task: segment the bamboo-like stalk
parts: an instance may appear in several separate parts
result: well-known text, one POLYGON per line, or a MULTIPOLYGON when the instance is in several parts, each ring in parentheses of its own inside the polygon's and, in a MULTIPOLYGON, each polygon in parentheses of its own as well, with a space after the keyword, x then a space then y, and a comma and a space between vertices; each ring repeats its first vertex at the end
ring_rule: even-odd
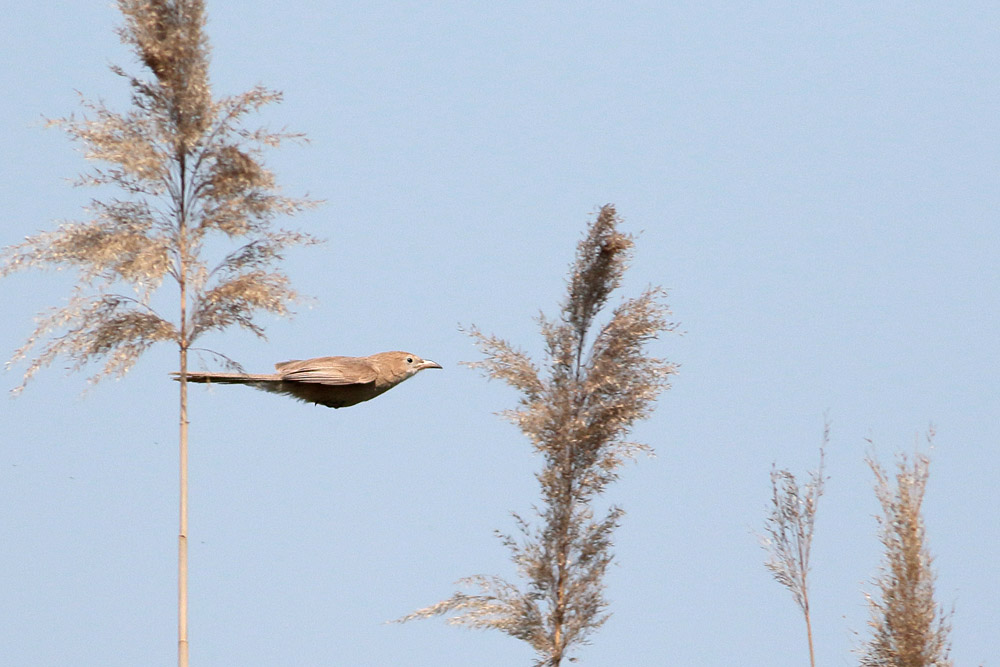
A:
POLYGON ((810 661, 810 667, 816 667, 813 638, 811 623, 811 616, 809 606, 807 591, 804 597, 804 614, 807 631, 807 637, 810 661))
POLYGON ((187 310, 188 250, 186 205, 187 179, 187 162, 185 153, 182 148, 177 156, 180 168, 179 190, 176 200, 176 208, 178 221, 177 230, 179 302, 179 376, 180 381, 179 486, 178 582, 178 667, 189 667, 188 614, 188 471, 187 358, 188 344, 187 310))
POLYGON ((806 544, 804 539, 797 539, 798 557, 801 566, 799 574, 800 580, 802 603, 802 607, 807 633, 807 639, 810 661, 810 667, 816 667, 815 658, 813 637, 811 621, 811 612, 809 598, 809 591, 807 577, 808 572, 809 552, 811 545, 811 527, 809 533, 809 544, 806 544))
POLYGON ((180 354, 180 418, 179 449, 179 524, 178 549, 178 667, 189 667, 188 621, 188 546, 187 542, 188 528, 188 431, 187 404, 187 350, 182 348, 180 354))

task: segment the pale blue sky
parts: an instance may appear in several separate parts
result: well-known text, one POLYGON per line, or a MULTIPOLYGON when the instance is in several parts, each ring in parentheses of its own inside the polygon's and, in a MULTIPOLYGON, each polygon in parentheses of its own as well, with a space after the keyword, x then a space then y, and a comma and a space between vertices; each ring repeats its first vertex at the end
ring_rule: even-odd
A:
MULTIPOLYGON (((215 92, 232 94, 260 82, 287 94, 262 120, 309 134, 311 145, 284 149, 269 159, 289 194, 309 193, 327 204, 288 223, 329 239, 325 246, 293 253, 286 265, 299 289, 318 298, 292 321, 268 321, 269 343, 235 332, 209 341, 257 371, 286 358, 407 349, 444 365, 367 404, 336 412, 237 387, 193 390, 191 474, 191 652, 193 665, 323 665, 502 666, 531 664, 530 648, 504 635, 451 628, 437 620, 398 626, 383 622, 449 595, 457 578, 478 573, 512 575, 506 552, 491 531, 513 529, 509 511, 527 512, 536 498, 537 459, 518 432, 491 413, 515 405, 514 393, 457 365, 478 355, 457 325, 474 324, 538 354, 537 311, 556 312, 576 240, 597 206, 612 201, 640 241, 624 292, 663 284, 686 335, 664 337, 652 351, 683 365, 673 388, 637 432, 659 455, 627 468, 609 497, 626 509, 607 586, 614 616, 579 655, 583 665, 802 666, 807 660, 801 617, 786 591, 770 580, 752 531, 763 526, 772 461, 801 473, 815 465, 825 413, 832 423, 828 491, 821 505, 814 548, 813 603, 819 664, 849 666, 868 617, 862 593, 879 562, 871 475, 862 461, 871 437, 882 460, 920 440, 931 423, 938 431, 925 510, 942 603, 953 606, 956 665, 998 664, 1000 445, 1000 264, 998 260, 1000 7, 994 3, 624 2, 620 3, 270 2, 209 3, 215 92)), ((152 350, 125 380, 103 384, 81 398, 85 376, 46 371, 19 398, 0 401, 0 588, 0 636, 8 665, 129 667, 175 663, 176 397, 174 352, 164 347, 152 350)), ((2 246, 79 214, 90 194, 65 184, 86 165, 63 136, 40 121, 76 111, 76 90, 123 109, 129 92, 105 65, 136 67, 111 30, 120 21, 110 3, 62 2, 9 10, 1 27, 2 246)), ((32 315, 68 294, 69 276, 37 273, 11 276, 0 287, 0 354, 7 357, 30 332, 32 315)), ((4 376, 4 389, 17 385, 21 366, 4 376)))

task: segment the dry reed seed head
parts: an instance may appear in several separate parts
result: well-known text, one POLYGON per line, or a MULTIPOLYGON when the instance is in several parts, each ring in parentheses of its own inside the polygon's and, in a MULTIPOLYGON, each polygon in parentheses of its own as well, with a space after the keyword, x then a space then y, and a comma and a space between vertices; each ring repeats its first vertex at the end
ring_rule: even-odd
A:
POLYGON ((576 359, 574 340, 574 331, 571 325, 561 322, 551 322, 547 320, 542 320, 542 333, 546 343, 546 355, 549 361, 550 371, 550 383, 557 384, 569 380, 573 373, 576 359))
POLYGON ((72 116, 50 122, 60 127, 73 139, 82 143, 85 148, 85 158, 92 161, 106 162, 116 166, 108 172, 97 170, 81 183, 86 184, 109 184, 122 185, 135 192, 160 193, 169 173, 170 155, 161 148, 160 141, 162 132, 149 117, 135 113, 121 114, 109 110, 101 104, 84 101, 84 106, 95 114, 93 118, 72 116))
POLYGON ((115 185, 131 199, 92 202, 92 221, 65 224, 55 231, 39 234, 0 252, 0 276, 25 268, 72 267, 79 270, 79 283, 69 305, 46 313, 12 361, 18 360, 43 339, 49 339, 27 369, 24 381, 62 355, 74 360, 77 369, 99 357, 107 357, 107 365, 91 379, 126 371, 146 347, 157 341, 172 340, 186 346, 201 332, 235 323, 263 336, 263 329, 252 320, 255 310, 284 315, 297 297, 283 273, 268 269, 288 246, 317 242, 309 235, 270 229, 270 220, 277 215, 297 213, 315 202, 279 196, 273 175, 262 166, 259 157, 263 146, 275 146, 298 135, 240 128, 242 118, 262 105, 279 100, 281 94, 258 86, 242 94, 212 102, 208 79, 208 44, 204 32, 204 3, 197 0, 118 0, 126 24, 117 32, 155 76, 149 81, 127 76, 122 68, 112 67, 132 85, 132 109, 124 115, 83 99, 89 118, 70 117, 52 121, 85 147, 87 159, 107 164, 79 178, 80 185, 115 185), (193 319, 175 327, 148 308, 149 297, 167 275, 185 283, 193 319), (211 272, 201 256, 203 234, 213 228, 234 237, 254 234, 259 237, 227 257, 211 272), (120 281, 135 289, 139 298, 100 295, 120 281))
POLYGON ((593 321, 620 282, 634 241, 616 230, 618 220, 611 206, 604 207, 578 247, 560 319, 538 318, 547 359, 545 378, 526 355, 501 339, 470 330, 487 359, 470 365, 483 369, 489 377, 502 379, 521 391, 519 408, 501 413, 518 426, 545 460, 544 467, 536 474, 542 498, 537 527, 514 515, 522 540, 502 536, 525 583, 523 589, 496 578, 481 577, 468 580, 482 585, 482 595, 460 594, 410 615, 405 620, 451 613, 450 623, 500 630, 530 643, 539 655, 536 665, 556 665, 608 619, 603 576, 613 558, 611 536, 623 511, 613 506, 603 518, 595 519, 590 501, 618 476, 616 472, 624 460, 649 447, 623 439, 634 422, 649 414, 650 405, 676 367, 645 354, 644 345, 662 330, 669 330, 660 291, 655 289, 618 307, 587 352, 587 333, 593 321))
POLYGON ((794 474, 787 470, 772 466, 770 478, 772 488, 770 512, 764 523, 766 535, 761 541, 761 546, 769 553, 765 565, 776 581, 791 592, 794 600, 806 617, 807 627, 809 622, 808 587, 808 575, 810 568, 810 556, 818 502, 824 491, 825 449, 829 441, 829 426, 824 429, 823 443, 820 449, 820 462, 817 469, 809 473, 809 481, 801 487, 794 474))
POLYGON ((865 646, 861 662, 863 666, 896 665, 927 667, 950 667, 949 614, 939 607, 934 600, 934 576, 931 557, 927 548, 921 506, 929 472, 929 459, 919 454, 911 461, 906 455, 899 455, 895 477, 891 478, 873 458, 866 459, 876 478, 876 492, 884 513, 879 517, 880 535, 885 551, 880 573, 874 581, 879 590, 879 597, 866 595, 871 611, 872 636, 865 646))
POLYGON ((108 360, 104 367, 88 380, 92 383, 110 374, 122 375, 131 367, 146 348, 156 342, 178 340, 178 333, 172 324, 161 319, 150 311, 141 309, 141 304, 129 297, 111 294, 92 296, 76 294, 65 308, 49 310, 47 316, 40 318, 37 327, 26 343, 13 356, 8 365, 25 357, 27 352, 41 339, 59 331, 64 333, 51 336, 39 355, 31 361, 20 386, 13 391, 18 394, 34 374, 61 356, 74 360, 71 370, 79 370, 95 358, 104 357, 108 360))
POLYGON ((103 278, 110 282, 120 279, 145 291, 157 288, 170 267, 169 240, 159 236, 150 236, 118 221, 114 220, 107 223, 103 221, 65 226, 58 238, 52 240, 51 247, 56 253, 53 261, 80 264, 83 268, 83 276, 90 278, 103 278))
POLYGON ((619 286, 634 245, 633 237, 618 232, 617 226, 621 221, 612 205, 605 205, 600 211, 594 223, 590 226, 586 235, 578 244, 576 259, 572 268, 567 300, 563 310, 565 319, 572 327, 578 338, 584 336, 597 312, 601 310, 611 292, 619 286))
POLYGON ((138 92, 161 102, 165 108, 164 123, 169 124, 175 154, 189 153, 213 121, 210 89, 207 72, 209 47, 204 31, 204 3, 199 0, 119 0, 118 5, 126 20, 126 25, 118 32, 124 42, 133 46, 139 59, 153 72, 159 86, 137 85, 138 92))
POLYGON ((263 169, 254 158, 234 146, 223 146, 214 152, 210 175, 207 180, 206 196, 215 199, 222 199, 257 189, 271 189, 274 185, 274 180, 270 173, 263 169))
POLYGON ((205 292, 197 302, 190 320, 189 336, 192 341, 207 331, 224 329, 234 323, 261 338, 265 338, 263 328, 254 321, 255 312, 264 311, 281 316, 288 315, 288 304, 298 300, 299 296, 289 285, 288 277, 279 272, 251 271, 224 282, 205 292))

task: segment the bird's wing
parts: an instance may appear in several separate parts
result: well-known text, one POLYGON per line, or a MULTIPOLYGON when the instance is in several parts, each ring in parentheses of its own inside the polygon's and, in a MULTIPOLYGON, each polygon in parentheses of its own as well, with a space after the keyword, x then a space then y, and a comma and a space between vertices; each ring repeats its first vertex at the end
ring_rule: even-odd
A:
POLYGON ((276 365, 276 369, 282 380, 289 381, 330 385, 353 385, 374 383, 377 377, 377 370, 371 362, 363 358, 345 357, 325 357, 299 361, 282 362, 276 365))

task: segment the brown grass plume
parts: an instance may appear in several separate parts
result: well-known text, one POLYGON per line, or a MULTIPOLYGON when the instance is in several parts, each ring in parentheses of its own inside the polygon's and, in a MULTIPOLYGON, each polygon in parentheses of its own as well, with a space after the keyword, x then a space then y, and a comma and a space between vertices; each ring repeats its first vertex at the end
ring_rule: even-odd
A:
POLYGON ((521 430, 545 463, 537 476, 542 497, 533 522, 515 514, 519 536, 502 536, 523 581, 521 586, 496 577, 476 576, 459 582, 475 591, 461 593, 407 616, 402 621, 448 614, 450 623, 500 631, 531 644, 538 657, 537 665, 557 666, 603 624, 609 615, 602 577, 613 558, 612 535, 624 510, 612 506, 598 516, 593 502, 617 476, 623 462, 650 448, 628 438, 634 423, 649 416, 657 395, 667 387, 676 365, 648 355, 645 347, 662 332, 674 330, 661 288, 651 287, 637 297, 620 301, 602 326, 595 323, 621 282, 634 246, 634 238, 617 230, 620 220, 611 205, 602 208, 579 244, 569 276, 567 295, 557 320, 539 319, 546 352, 542 371, 527 355, 503 339, 470 330, 486 359, 468 365, 481 369, 487 377, 503 380, 520 393, 520 406, 503 414, 521 430))

